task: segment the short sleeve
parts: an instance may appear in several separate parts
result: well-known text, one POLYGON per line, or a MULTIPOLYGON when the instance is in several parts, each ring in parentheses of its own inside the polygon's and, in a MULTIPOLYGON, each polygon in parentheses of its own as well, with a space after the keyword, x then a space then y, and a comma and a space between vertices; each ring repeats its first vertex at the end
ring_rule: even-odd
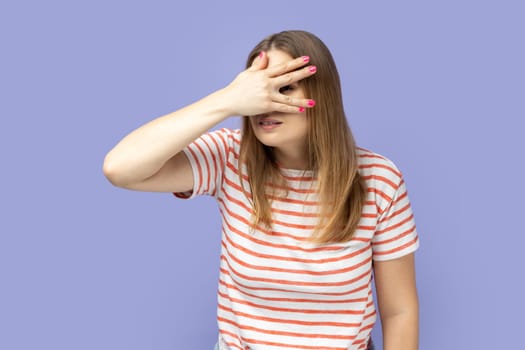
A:
POLYGON ((182 150, 188 158, 192 169, 194 183, 192 191, 173 193, 177 198, 185 199, 189 199, 199 195, 204 195, 217 196, 221 187, 224 169, 230 151, 232 147, 232 139, 233 131, 225 128, 204 134, 191 143, 182 150))
POLYGON ((404 180, 401 178, 400 182, 396 189, 392 198, 387 207, 380 213, 376 227, 376 231, 372 240, 373 259, 379 261, 395 259, 414 252, 419 247, 419 241, 414 218, 404 180))

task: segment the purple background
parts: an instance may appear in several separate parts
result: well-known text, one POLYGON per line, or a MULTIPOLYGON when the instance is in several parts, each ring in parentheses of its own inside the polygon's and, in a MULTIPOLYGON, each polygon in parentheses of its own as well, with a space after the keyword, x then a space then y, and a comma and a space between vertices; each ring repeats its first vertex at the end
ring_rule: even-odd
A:
MULTIPOLYGON (((242 69, 247 52, 265 35, 285 29, 306 29, 320 36, 332 50, 340 71, 348 117, 359 144, 393 159, 405 175, 422 243, 417 255, 417 276, 421 307, 421 350, 523 348, 523 275, 524 144, 525 91, 524 6, 522 1, 340 1, 228 1, 222 2, 182 1, 96 1, 87 2, 59 1, 13 1, 0 4, 1 71, 0 80, 1 149, 0 290, 0 349, 109 350, 211 349, 217 336, 215 316, 219 247, 219 218, 213 198, 199 198, 185 203, 167 194, 139 193, 113 188, 100 171, 104 155, 123 135, 151 119, 181 107, 228 83, 242 69)), ((235 127, 239 120, 233 117, 226 125, 235 127)), ((380 344, 378 326, 373 333, 380 344)))

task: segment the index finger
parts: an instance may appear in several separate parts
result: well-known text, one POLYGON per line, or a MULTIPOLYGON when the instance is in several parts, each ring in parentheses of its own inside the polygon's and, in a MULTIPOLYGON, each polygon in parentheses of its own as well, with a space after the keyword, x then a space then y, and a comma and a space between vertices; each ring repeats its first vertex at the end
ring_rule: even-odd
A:
POLYGON ((267 68, 266 70, 270 77, 274 77, 279 76, 285 73, 293 71, 297 69, 306 65, 310 60, 310 56, 302 56, 295 59, 290 60, 290 61, 273 66, 267 68))

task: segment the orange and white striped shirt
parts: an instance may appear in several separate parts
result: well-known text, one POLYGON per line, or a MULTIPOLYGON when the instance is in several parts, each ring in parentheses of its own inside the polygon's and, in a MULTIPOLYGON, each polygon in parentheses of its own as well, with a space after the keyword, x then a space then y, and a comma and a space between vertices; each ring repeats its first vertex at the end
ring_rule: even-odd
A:
MULTIPOLYGON (((250 202, 242 192, 239 180, 239 154, 241 134, 239 130, 220 129, 203 135, 183 149, 193 168, 194 186, 193 191, 174 194, 180 198, 189 198, 207 193, 217 199, 222 219, 222 230, 218 306, 219 350, 276 350, 291 349, 332 350, 365 349, 376 317, 372 291, 372 261, 394 259, 415 251, 419 244, 413 216, 402 175, 389 159, 359 147, 359 171, 368 186, 367 198, 359 225, 351 241, 318 246, 306 242, 317 222, 319 210, 313 172, 293 169, 280 169, 288 182, 288 195, 284 198, 272 198, 272 231, 251 228, 250 221, 252 210, 250 202)), ((249 192, 248 180, 243 178, 245 189, 249 192)))

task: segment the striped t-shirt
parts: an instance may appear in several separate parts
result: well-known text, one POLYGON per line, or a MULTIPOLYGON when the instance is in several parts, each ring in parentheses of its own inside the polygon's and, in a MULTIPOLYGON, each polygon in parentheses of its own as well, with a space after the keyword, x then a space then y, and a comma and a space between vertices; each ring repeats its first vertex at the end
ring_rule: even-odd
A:
MULTIPOLYGON (((372 292, 372 261, 394 259, 415 251, 419 244, 413 216, 402 175, 389 159, 367 150, 358 148, 359 170, 367 185, 367 197, 359 225, 351 241, 320 246, 304 242, 312 233, 318 219, 318 205, 313 171, 280 168, 288 183, 287 194, 284 198, 272 197, 272 230, 250 228, 251 209, 250 201, 243 194, 239 180, 239 155, 241 134, 239 130, 220 129, 203 135, 184 149, 193 169, 194 187, 190 192, 174 194, 181 199, 204 194, 213 196, 217 199, 222 221, 222 232, 218 294, 219 350, 276 350, 291 349, 332 350, 365 349, 376 315, 372 292)), ((249 185, 245 177, 244 189, 249 192, 249 185)))

